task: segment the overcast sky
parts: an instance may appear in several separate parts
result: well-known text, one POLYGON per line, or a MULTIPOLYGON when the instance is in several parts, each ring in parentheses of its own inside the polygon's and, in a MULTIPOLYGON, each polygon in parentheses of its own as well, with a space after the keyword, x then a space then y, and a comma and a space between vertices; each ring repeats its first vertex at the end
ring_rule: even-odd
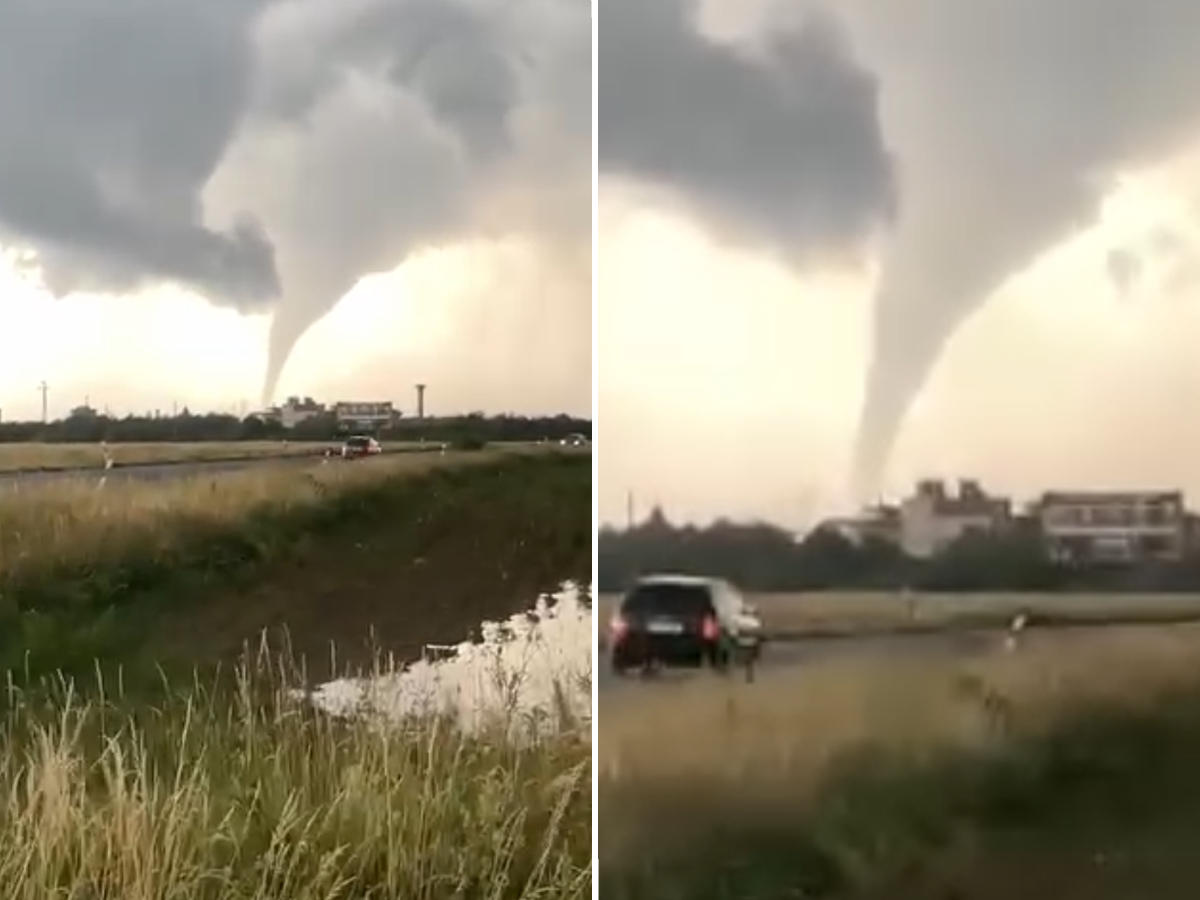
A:
POLYGON ((427 382, 432 410, 588 411, 590 404, 590 14, 588 0, 185 0, 0 0, 0 244, 9 250, 0 269, 0 409, 6 417, 33 415, 41 405, 36 385, 45 378, 56 414, 85 399, 120 410, 189 405, 210 409, 258 403, 262 391, 410 401, 413 382, 427 382))
POLYGON ((603 0, 599 8, 600 326, 601 516, 620 523, 630 492, 638 515, 659 501, 681 519, 764 517, 799 526, 866 493, 896 494, 918 476, 974 476, 1023 496, 1049 486, 1184 486, 1200 498, 1200 367, 1195 363, 1200 311, 1200 5, 1183 0, 724 0, 603 0))

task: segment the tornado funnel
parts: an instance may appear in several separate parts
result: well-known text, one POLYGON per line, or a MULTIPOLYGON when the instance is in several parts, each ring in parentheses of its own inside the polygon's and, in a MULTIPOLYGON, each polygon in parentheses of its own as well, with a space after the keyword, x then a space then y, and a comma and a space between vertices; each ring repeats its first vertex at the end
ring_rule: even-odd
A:
POLYGON ((879 495, 892 451, 913 404, 961 325, 988 301, 1007 280, 1027 268, 1045 248, 1066 233, 1087 198, 1067 184, 1026 196, 1027 202, 1013 201, 1013 190, 1005 196, 1002 181, 982 179, 974 192, 948 191, 937 197, 913 196, 885 261, 876 295, 868 368, 852 464, 850 488, 856 498, 866 501, 879 495))

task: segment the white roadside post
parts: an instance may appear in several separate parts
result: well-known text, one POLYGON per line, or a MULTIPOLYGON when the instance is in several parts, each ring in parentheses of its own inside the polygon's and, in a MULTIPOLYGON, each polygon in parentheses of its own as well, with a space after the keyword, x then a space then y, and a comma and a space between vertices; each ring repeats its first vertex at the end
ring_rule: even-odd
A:
POLYGON ((1005 640, 1005 653, 1012 653, 1016 651, 1019 644, 1019 639, 1029 621, 1025 612, 1020 612, 1011 620, 1005 640))
POLYGON ((97 485, 97 489, 101 489, 105 487, 107 479, 108 473, 114 465, 114 460, 110 452, 106 441, 101 441, 101 447, 104 460, 103 473, 97 485))

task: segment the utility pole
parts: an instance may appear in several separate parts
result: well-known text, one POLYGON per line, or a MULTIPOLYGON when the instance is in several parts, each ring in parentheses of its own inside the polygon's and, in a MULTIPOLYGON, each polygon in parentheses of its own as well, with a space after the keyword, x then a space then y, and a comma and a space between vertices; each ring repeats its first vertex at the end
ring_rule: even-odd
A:
POLYGON ((42 425, 48 424, 48 395, 49 387, 46 381, 44 380, 39 383, 38 388, 42 397, 42 425))
POLYGON ((634 507, 634 495, 632 490, 628 490, 626 500, 626 518, 627 522, 626 529, 628 531, 633 529, 635 516, 634 507))
POLYGON ((423 420, 425 416, 424 398, 427 385, 422 383, 415 384, 417 396, 417 415, 419 420, 423 420))

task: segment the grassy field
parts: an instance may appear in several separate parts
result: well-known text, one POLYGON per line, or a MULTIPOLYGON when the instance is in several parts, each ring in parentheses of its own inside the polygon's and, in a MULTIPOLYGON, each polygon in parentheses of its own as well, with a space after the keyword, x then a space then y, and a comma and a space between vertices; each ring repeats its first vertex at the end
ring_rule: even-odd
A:
POLYGON ((154 652, 160 656, 177 647, 188 657, 234 654, 264 627, 288 625, 290 641, 311 658, 328 654, 329 642, 365 641, 369 623, 378 637, 400 641, 411 653, 411 592, 442 598, 419 622, 431 641, 455 640, 482 618, 508 615, 515 595, 523 603, 569 576, 586 582, 590 563, 590 457, 554 451, 491 451, 389 457, 349 466, 271 469, 153 482, 115 482, 106 486, 49 483, 4 496, 0 511, 0 668, 30 669, 35 673, 89 665, 93 657, 127 659, 128 626, 154 625, 154 652))
MULTIPOLYGON (((1133 618, 1200 618, 1200 595, 1158 594, 1067 595, 1063 594, 915 594, 847 593, 785 594, 750 594, 747 599, 760 610, 766 632, 777 638, 802 637, 806 635, 868 631, 897 631, 963 627, 1006 627, 1019 612, 1025 612, 1033 622, 1098 621, 1133 618)), ((612 594, 600 596, 598 606, 603 624, 609 620, 620 598, 612 594)))
MULTIPOLYGON (((48 897, 204 900, 350 900, 399 897, 583 898, 590 894, 591 751, 586 735, 564 712, 550 729, 505 728, 503 709, 489 731, 466 731, 446 715, 420 715, 386 729, 373 719, 324 715, 289 693, 345 672, 386 669, 418 659, 428 643, 457 643, 488 619, 506 619, 563 578, 590 576, 590 459, 584 454, 487 451, 432 457, 393 457, 353 466, 243 473, 202 480, 111 484, 105 490, 50 484, 6 497, 0 507, 0 662, 9 672, 0 747, 0 877, 13 900, 48 897)), ((519 683, 520 672, 494 674, 519 683)))
POLYGON ((754 685, 699 680, 629 693, 600 710, 598 769, 601 896, 610 900, 804 897, 885 900, 1011 900, 1019 895, 1065 900, 1169 900, 1195 896, 1200 884, 1200 861, 1193 850, 1200 817, 1200 628, 1114 629, 1090 637, 1050 635, 1012 655, 968 661, 844 661, 762 678, 754 685))
MULTIPOLYGON (((245 441, 238 442, 160 443, 117 443, 108 445, 108 453, 116 465, 193 462, 315 455, 336 442, 245 441)), ((105 449, 99 444, 0 443, 0 472, 63 470, 105 466, 105 449)))

